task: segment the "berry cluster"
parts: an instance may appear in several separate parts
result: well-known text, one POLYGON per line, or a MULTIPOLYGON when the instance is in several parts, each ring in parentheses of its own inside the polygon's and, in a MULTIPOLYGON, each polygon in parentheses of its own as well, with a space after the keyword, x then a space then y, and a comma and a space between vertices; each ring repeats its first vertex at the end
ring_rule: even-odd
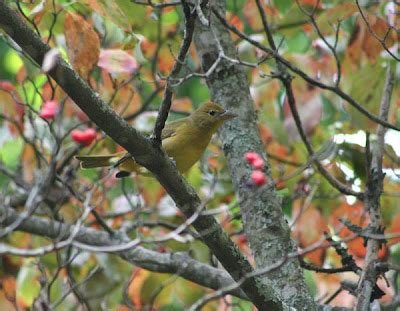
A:
POLYGON ((254 152, 246 152, 245 157, 246 161, 252 166, 253 170, 251 176, 252 181, 255 185, 260 186, 264 185, 266 183, 267 179, 267 178, 265 174, 262 170, 264 167, 264 161, 260 155, 258 153, 254 152))

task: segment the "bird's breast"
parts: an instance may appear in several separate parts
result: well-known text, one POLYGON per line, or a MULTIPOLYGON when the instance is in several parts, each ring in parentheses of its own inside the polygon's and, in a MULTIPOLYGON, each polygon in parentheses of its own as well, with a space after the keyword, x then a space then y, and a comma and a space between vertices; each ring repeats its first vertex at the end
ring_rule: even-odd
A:
POLYGON ((198 161, 205 150, 211 139, 212 133, 205 133, 200 131, 196 129, 189 129, 182 132, 178 132, 175 136, 167 138, 162 141, 163 146, 168 156, 173 158, 176 164, 177 168, 181 173, 185 173, 187 171, 198 161))

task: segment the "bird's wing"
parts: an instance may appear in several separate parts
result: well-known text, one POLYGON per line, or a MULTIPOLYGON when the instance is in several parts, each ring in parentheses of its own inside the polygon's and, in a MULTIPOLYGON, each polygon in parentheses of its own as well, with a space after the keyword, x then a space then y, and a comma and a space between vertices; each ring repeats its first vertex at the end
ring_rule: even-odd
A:
POLYGON ((161 138, 162 140, 168 138, 175 136, 178 128, 182 126, 187 122, 186 118, 178 120, 169 123, 165 125, 164 130, 163 128, 161 138))

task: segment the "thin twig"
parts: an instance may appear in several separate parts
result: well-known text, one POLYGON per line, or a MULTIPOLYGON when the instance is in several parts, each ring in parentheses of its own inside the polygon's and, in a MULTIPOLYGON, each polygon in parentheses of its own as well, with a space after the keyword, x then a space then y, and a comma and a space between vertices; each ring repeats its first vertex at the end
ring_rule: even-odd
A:
POLYGON ((271 49, 265 46, 258 42, 239 30, 234 26, 229 24, 223 16, 219 14, 218 10, 212 9, 213 13, 227 29, 231 31, 254 46, 275 58, 282 64, 291 71, 299 75, 304 80, 312 85, 320 88, 334 93, 343 99, 356 109, 361 113, 371 120, 388 128, 400 131, 400 127, 399 127, 379 118, 375 115, 370 112, 348 94, 344 92, 338 87, 325 84, 311 77, 306 73, 294 65, 289 61, 271 49))
MULTIPOLYGON (((376 133, 377 138, 375 146, 371 150, 371 161, 368 174, 365 192, 365 209, 369 213, 371 220, 370 226, 373 233, 378 233, 382 232, 382 226, 383 222, 380 207, 380 198, 383 191, 383 184, 384 174, 382 171, 382 165, 384 149, 384 137, 386 130, 383 126, 378 125, 376 133)), ((367 253, 365 258, 365 262, 361 277, 357 288, 358 296, 356 311, 363 311, 369 310, 371 296, 375 287, 376 280, 379 274, 375 266, 378 259, 378 253, 381 247, 381 242, 370 238, 367 242, 367 253)), ((394 85, 394 73, 392 67, 388 64, 380 111, 380 118, 384 120, 388 119, 388 114, 390 105, 390 101, 394 85)))
MULTIPOLYGON (((301 138, 311 158, 320 172, 327 180, 330 184, 341 192, 348 195, 353 195, 362 200, 362 194, 354 191, 344 185, 328 172, 315 156, 315 152, 304 130, 296 105, 296 103, 291 83, 292 77, 287 73, 286 69, 277 57, 276 60, 279 72, 273 75, 277 78, 280 79, 286 90, 286 93, 290 109, 301 138)), ((266 15, 261 4, 260 0, 256 0, 259 13, 261 17, 266 35, 274 56, 279 55, 275 42, 268 24, 266 15)))
MULTIPOLYGON (((185 27, 184 36, 180 50, 176 61, 168 78, 175 78, 179 73, 182 67, 182 63, 184 62, 190 46, 192 41, 194 30, 195 19, 196 15, 192 14, 189 6, 186 0, 181 0, 185 17, 185 27)), ((164 96, 162 103, 159 110, 154 130, 152 134, 151 139, 152 143, 157 147, 161 145, 161 134, 168 116, 172 101, 172 97, 173 93, 170 84, 169 79, 167 79, 164 96)))

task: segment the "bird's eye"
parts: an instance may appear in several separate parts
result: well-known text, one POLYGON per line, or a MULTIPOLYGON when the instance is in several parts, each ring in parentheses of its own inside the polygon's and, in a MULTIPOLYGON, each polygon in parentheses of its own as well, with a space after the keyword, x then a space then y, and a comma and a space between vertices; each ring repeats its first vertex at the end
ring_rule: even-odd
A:
POLYGON ((208 111, 208 113, 210 116, 214 116, 216 113, 217 112, 213 110, 209 110, 211 111, 208 111))

